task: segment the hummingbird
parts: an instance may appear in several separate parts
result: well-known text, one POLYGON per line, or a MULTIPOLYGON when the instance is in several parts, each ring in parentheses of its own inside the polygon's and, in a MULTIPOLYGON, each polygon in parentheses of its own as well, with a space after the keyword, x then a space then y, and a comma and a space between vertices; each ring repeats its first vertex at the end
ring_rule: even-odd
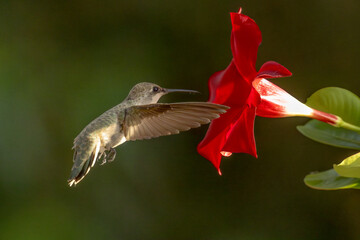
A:
POLYGON ((222 105, 206 102, 157 103, 160 98, 169 93, 176 92, 199 93, 195 90, 173 89, 162 88, 158 84, 143 82, 135 85, 130 91, 127 97, 119 104, 108 110, 87 125, 74 140, 73 150, 74 148, 73 164, 68 182, 69 186, 74 186, 80 182, 89 172, 96 162, 102 158, 101 165, 114 160, 116 155, 115 147, 120 145, 127 141, 131 141, 155 138, 161 136, 177 134, 181 131, 186 131, 192 128, 198 127, 202 124, 206 124, 226 112, 229 107, 222 105))

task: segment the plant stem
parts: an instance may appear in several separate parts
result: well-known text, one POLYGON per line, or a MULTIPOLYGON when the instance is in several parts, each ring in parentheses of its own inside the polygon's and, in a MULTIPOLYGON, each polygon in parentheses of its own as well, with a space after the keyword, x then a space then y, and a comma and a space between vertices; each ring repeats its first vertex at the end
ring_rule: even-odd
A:
POLYGON ((353 125, 342 120, 343 121, 338 122, 337 128, 338 127, 339 127, 354 131, 359 132, 360 132, 360 127, 359 127, 355 125, 353 125))

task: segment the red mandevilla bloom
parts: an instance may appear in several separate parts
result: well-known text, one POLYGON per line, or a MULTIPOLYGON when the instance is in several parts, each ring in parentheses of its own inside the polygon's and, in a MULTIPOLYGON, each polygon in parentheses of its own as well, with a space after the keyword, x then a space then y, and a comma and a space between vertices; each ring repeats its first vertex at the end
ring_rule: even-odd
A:
POLYGON ((260 95, 261 99, 261 103, 257 106, 256 113, 257 116, 272 118, 286 117, 297 116, 301 116, 313 118, 327 123, 339 127, 342 121, 340 117, 313 109, 302 103, 282 89, 276 85, 267 80, 263 78, 258 78, 253 81, 253 86, 260 95))
POLYGON ((238 13, 231 13, 232 28, 231 39, 231 46, 233 58, 229 66, 224 70, 216 73, 211 76, 209 80, 210 102, 226 105, 230 107, 227 113, 223 114, 220 118, 212 121, 205 137, 198 145, 198 152, 203 156, 212 162, 221 175, 220 168, 221 156, 230 156, 232 152, 239 153, 241 152, 250 154, 257 157, 254 133, 254 125, 255 115, 266 117, 307 116, 314 117, 314 112, 321 120, 332 123, 336 120, 335 116, 314 110, 301 103, 283 90, 265 79, 291 76, 291 72, 278 63, 271 61, 264 63, 258 72, 255 68, 258 48, 261 42, 261 33, 255 21, 241 13, 241 8, 238 13))

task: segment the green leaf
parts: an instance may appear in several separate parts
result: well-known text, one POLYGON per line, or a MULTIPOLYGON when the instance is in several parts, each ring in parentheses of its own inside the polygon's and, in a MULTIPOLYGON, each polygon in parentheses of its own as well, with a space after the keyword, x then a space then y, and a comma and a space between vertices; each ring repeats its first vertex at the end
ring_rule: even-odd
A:
POLYGON ((330 169, 330 170, 310 174, 305 177, 304 181, 306 185, 312 188, 320 190, 335 190, 352 188, 356 189, 360 189, 360 179, 358 178, 351 178, 339 176, 339 175, 334 169, 330 169))
MULTIPOLYGON (((331 87, 322 89, 313 94, 308 100, 306 104, 315 109, 325 112, 334 114, 342 118, 342 123, 355 125, 349 129, 355 129, 360 126, 360 98, 349 91, 341 88, 331 87)), ((351 188, 360 189, 360 152, 346 159, 338 165, 334 165, 334 168, 323 172, 313 173, 306 176, 304 180, 305 184, 312 188, 326 190, 331 190, 351 188)), ((323 143, 338 147, 360 150, 360 133, 343 128, 338 128, 316 120, 311 120, 304 125, 296 127, 300 132, 311 139, 323 143)))
POLYGON ((316 120, 311 120, 302 126, 297 126, 298 131, 299 131, 304 135, 309 138, 315 141, 333 146, 351 149, 360 150, 360 134, 356 132, 346 129, 334 127, 330 125, 320 121, 316 120))
POLYGON ((317 91, 308 98, 306 104, 307 105, 315 109, 340 116, 344 121, 358 126, 360 125, 360 98, 353 93, 345 89, 336 87, 327 87, 317 91))
POLYGON ((334 170, 340 175, 346 177, 360 178, 360 153, 358 153, 349 157, 344 160, 339 164, 338 165, 334 164, 334 170))
MULTIPOLYGON (((346 122, 360 127, 360 98, 351 92, 345 89, 334 87, 322 88, 316 92, 308 99, 306 104, 311 107, 318 110, 334 114, 342 118, 346 122)), ((311 139, 318 142, 338 147, 360 150, 360 133, 342 128, 338 128, 316 120, 311 120, 303 126, 298 126, 297 128, 302 134, 311 139)))

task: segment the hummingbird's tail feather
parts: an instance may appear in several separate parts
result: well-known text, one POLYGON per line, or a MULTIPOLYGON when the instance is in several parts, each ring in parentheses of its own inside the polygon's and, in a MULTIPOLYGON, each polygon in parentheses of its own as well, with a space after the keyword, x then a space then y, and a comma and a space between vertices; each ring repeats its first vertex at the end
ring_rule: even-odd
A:
POLYGON ((95 165, 96 161, 101 154, 99 154, 100 150, 100 144, 101 146, 100 140, 94 141, 89 140, 85 142, 87 143, 83 143, 82 145, 75 147, 74 160, 73 158, 74 163, 71 172, 70 177, 68 181, 69 186, 75 186, 87 175, 91 168, 95 165))

